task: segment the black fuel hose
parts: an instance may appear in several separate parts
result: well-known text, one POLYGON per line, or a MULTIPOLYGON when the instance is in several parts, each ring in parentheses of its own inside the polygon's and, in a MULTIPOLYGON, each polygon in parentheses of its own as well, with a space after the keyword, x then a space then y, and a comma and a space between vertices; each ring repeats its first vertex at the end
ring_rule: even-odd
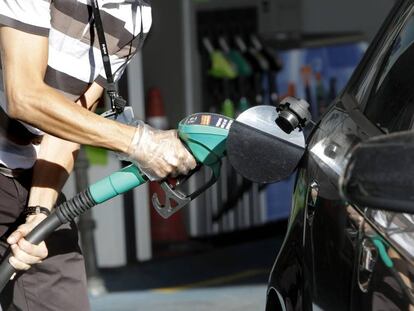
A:
MULTIPOLYGON (((60 226, 73 220, 77 217, 97 204, 91 196, 89 189, 87 189, 69 200, 57 206, 55 210, 25 237, 27 241, 33 244, 39 244, 43 241, 60 226)), ((9 248, 6 253, 4 258, 0 266, 0 294, 8 282, 16 272, 12 265, 9 263, 9 259, 12 255, 10 248, 9 248)))

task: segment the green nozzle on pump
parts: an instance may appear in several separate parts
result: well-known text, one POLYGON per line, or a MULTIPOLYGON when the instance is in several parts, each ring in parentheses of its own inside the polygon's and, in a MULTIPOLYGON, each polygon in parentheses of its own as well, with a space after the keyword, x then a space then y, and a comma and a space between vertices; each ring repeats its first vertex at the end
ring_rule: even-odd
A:
POLYGON ((248 61, 244 58, 240 52, 236 50, 230 50, 227 56, 232 63, 236 66, 238 74, 241 77, 247 77, 252 75, 253 74, 253 70, 251 66, 248 61))
POLYGON ((234 103, 231 99, 227 98, 228 99, 225 99, 222 105, 221 109, 221 113, 225 116, 229 118, 234 118, 235 114, 235 107, 234 103))
POLYGON ((243 98, 240 98, 238 105, 237 110, 241 113, 245 111, 250 108, 250 104, 247 98, 245 97, 241 97, 243 98))
POLYGON ((238 75, 238 73, 235 67, 226 57, 221 51, 215 51, 210 54, 211 63, 211 68, 208 72, 210 76, 221 79, 235 79, 238 75))

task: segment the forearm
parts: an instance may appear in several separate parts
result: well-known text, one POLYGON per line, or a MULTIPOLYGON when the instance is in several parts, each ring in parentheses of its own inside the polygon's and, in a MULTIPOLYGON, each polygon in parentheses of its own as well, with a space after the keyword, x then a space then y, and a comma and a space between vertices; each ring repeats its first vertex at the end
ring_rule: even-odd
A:
MULTIPOLYGON (((28 202, 29 206, 34 206, 39 205, 51 209, 55 204, 61 190, 73 169, 79 147, 79 144, 66 141, 50 135, 45 135, 41 143, 37 161, 34 167, 32 186, 28 202)), ((76 103, 80 108, 82 106, 88 110, 94 111, 102 95, 102 88, 96 84, 92 84, 89 88, 76 103)))
MULTIPOLYGON (((59 194, 72 168, 79 145, 74 143, 68 142, 49 135, 45 135, 40 146, 38 160, 35 165, 32 181, 32 185, 29 196, 28 206, 34 206, 38 205, 52 210, 59 194)), ((11 245, 11 250, 13 255, 9 260, 10 264, 17 270, 28 270, 32 264, 38 263, 48 256, 48 250, 44 241, 37 245, 33 245, 24 238, 47 217, 44 213, 27 215, 24 222, 7 238, 7 242, 11 245)))
POLYGON ((78 144, 65 141, 50 135, 45 135, 41 144, 38 159, 34 167, 32 183, 28 204, 28 206, 34 206, 39 205, 51 209, 55 204, 61 190, 73 169, 79 147, 78 144))
POLYGON ((136 129, 101 117, 80 106, 76 105, 52 88, 44 84, 35 88, 33 87, 19 94, 9 106, 14 107, 11 112, 13 117, 30 124, 54 136, 73 142, 101 147, 122 152, 126 152, 136 129))
MULTIPOLYGON (((43 83, 48 61, 48 38, 33 35, 7 27, 0 27, 0 47, 2 63, 4 86, 9 116, 28 123, 52 135, 75 143, 92 145, 109 149, 127 154, 130 160, 136 162, 141 168, 145 168, 144 173, 160 179, 164 178, 170 174, 184 174, 196 166, 195 160, 182 144, 177 136, 176 132, 159 132, 144 126, 132 127, 102 118, 81 107, 77 106, 57 91, 43 83), (30 57, 26 56, 30 49, 30 57)), ((99 89, 97 84, 93 83, 93 87, 99 89)))

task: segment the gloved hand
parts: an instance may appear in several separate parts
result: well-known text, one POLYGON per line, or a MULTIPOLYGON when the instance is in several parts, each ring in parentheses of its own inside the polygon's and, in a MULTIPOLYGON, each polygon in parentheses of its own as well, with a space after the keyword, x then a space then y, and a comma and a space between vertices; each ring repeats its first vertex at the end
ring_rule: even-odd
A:
POLYGON ((186 175, 188 172, 196 167, 196 162, 194 158, 184 146, 178 137, 177 131, 173 130, 165 131, 155 129, 145 124, 140 124, 137 127, 134 137, 128 150, 128 159, 136 163, 144 174, 151 180, 159 180, 169 176, 175 177, 179 175, 186 175))

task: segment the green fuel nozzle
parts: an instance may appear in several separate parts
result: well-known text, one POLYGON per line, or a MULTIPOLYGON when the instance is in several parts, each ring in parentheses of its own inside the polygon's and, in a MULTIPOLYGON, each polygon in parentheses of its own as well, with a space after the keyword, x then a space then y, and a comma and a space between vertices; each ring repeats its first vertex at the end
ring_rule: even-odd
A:
POLYGON ((197 168, 187 176, 178 179, 176 184, 172 185, 165 181, 160 185, 166 195, 163 205, 156 194, 153 195, 152 202, 154 207, 162 217, 167 218, 185 206, 214 184, 220 176, 221 160, 226 155, 226 142, 233 119, 218 114, 208 113, 197 113, 186 118, 179 123, 178 132, 180 138, 195 158, 198 164, 197 168), (183 187, 198 169, 202 166, 208 168, 212 174, 209 181, 191 193, 186 195, 183 191, 183 187))
MULTIPOLYGON (((217 114, 207 113, 197 113, 186 118, 179 123, 178 132, 180 138, 184 144, 196 159, 198 164, 197 169, 204 165, 210 169, 212 173, 209 181, 191 194, 185 194, 182 189, 184 184, 190 179, 194 172, 177 179, 177 183, 173 185, 166 181, 161 182, 161 187, 165 194, 165 202, 161 203, 159 197, 155 193, 152 199, 153 206, 159 212, 162 217, 167 218, 189 203, 216 182, 220 174, 221 162, 221 158, 225 156, 225 143, 228 135, 229 129, 233 121, 232 119, 217 114)), ((89 187, 89 191, 92 198, 98 205, 118 195, 126 192, 147 182, 148 178, 133 164, 97 182, 89 187)))

